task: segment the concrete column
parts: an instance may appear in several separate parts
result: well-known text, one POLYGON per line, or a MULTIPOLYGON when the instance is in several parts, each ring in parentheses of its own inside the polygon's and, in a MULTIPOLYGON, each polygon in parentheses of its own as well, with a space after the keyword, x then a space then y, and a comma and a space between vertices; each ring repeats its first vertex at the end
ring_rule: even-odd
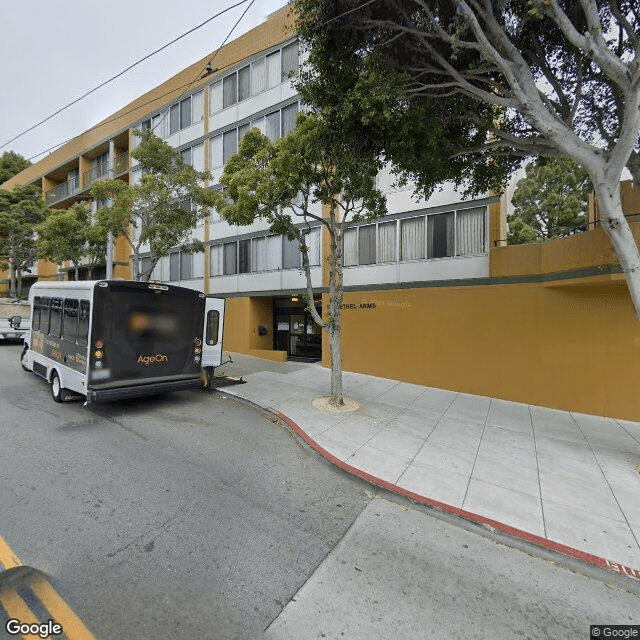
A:
MULTIPOLYGON (((108 234, 106 252, 106 279, 113 279, 113 248, 114 240, 111 230, 108 234)), ((112 178, 115 176, 115 143, 112 138, 109 142, 109 177, 112 178)), ((108 202, 109 206, 111 205, 111 201, 108 202)))

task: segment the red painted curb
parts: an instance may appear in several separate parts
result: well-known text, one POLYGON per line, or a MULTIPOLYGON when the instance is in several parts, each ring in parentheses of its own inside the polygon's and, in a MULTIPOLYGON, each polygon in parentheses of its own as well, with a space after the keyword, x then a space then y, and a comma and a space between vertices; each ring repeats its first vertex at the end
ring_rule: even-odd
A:
POLYGON ((423 504, 486 526, 514 537, 533 544, 583 561, 605 569, 611 570, 623 575, 640 580, 640 571, 603 558, 513 527, 492 519, 423 496, 381 479, 344 462, 329 452, 312 439, 298 424, 277 410, 271 410, 281 419, 299 436, 317 452, 330 462, 347 472, 418 503, 423 504))

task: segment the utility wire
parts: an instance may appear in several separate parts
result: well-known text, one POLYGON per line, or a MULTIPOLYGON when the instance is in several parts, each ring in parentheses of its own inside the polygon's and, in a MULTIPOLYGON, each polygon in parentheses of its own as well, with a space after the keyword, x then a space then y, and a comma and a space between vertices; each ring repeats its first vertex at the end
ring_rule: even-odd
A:
MULTIPOLYGON (((213 54, 211 58, 203 68, 186 87, 176 100, 178 102, 188 91, 191 86, 199 79, 203 78, 203 73, 211 68, 211 64, 221 49, 226 43, 243 18, 252 6, 255 0, 251 0, 251 1, 244 11, 235 23, 223 41, 213 54)), ((165 112, 162 118, 155 124, 151 130, 152 132, 166 119, 168 112, 165 112)))
MULTIPOLYGON (((115 115, 92 126, 79 134, 54 145, 28 158, 31 161, 38 157, 54 150, 72 141, 77 139, 83 135, 103 126, 120 119, 131 113, 139 111, 144 107, 158 102, 163 98, 173 94, 178 90, 192 85, 194 81, 190 82, 175 88, 144 103, 138 105, 127 111, 115 115)), ((235 62, 216 69, 220 71, 236 64, 235 62)))
MULTIPOLYGON (((123 70, 59 109, 36 124, 23 131, 6 142, 0 145, 0 150, 32 130, 43 124, 70 107, 116 79, 120 77, 138 65, 190 34, 227 12, 247 2, 249 0, 240 0, 240 1, 226 8, 157 49, 130 65, 123 70)), ((254 0, 251 0, 252 5, 254 0)))

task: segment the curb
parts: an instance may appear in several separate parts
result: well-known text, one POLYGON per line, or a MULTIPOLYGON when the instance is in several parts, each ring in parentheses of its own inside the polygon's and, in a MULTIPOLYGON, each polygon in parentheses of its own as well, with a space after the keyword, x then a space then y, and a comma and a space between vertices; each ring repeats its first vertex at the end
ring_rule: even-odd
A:
POLYGON ((314 450, 328 461, 348 473, 412 501, 483 526, 493 531, 497 531, 522 541, 542 548, 548 551, 555 552, 640 582, 640 570, 634 569, 609 560, 513 527, 487 517, 452 506, 426 497, 374 476, 341 460, 329 452, 316 442, 296 423, 284 414, 274 409, 268 410, 282 420, 301 438, 314 450))

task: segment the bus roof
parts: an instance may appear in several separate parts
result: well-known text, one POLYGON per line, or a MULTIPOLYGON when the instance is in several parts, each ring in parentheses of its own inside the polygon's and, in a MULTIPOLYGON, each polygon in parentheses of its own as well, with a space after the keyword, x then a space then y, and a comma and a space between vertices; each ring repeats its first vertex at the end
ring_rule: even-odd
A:
POLYGON ((161 289, 169 291, 174 290, 188 290, 192 292, 196 295, 205 296, 200 292, 193 289, 178 286, 155 282, 144 282, 129 280, 106 280, 59 281, 39 281, 30 286, 29 299, 31 303, 35 295, 47 295, 47 292, 88 292, 92 291, 99 285, 116 284, 120 287, 125 286, 129 286, 133 289, 140 289, 145 288, 154 289, 161 289))

